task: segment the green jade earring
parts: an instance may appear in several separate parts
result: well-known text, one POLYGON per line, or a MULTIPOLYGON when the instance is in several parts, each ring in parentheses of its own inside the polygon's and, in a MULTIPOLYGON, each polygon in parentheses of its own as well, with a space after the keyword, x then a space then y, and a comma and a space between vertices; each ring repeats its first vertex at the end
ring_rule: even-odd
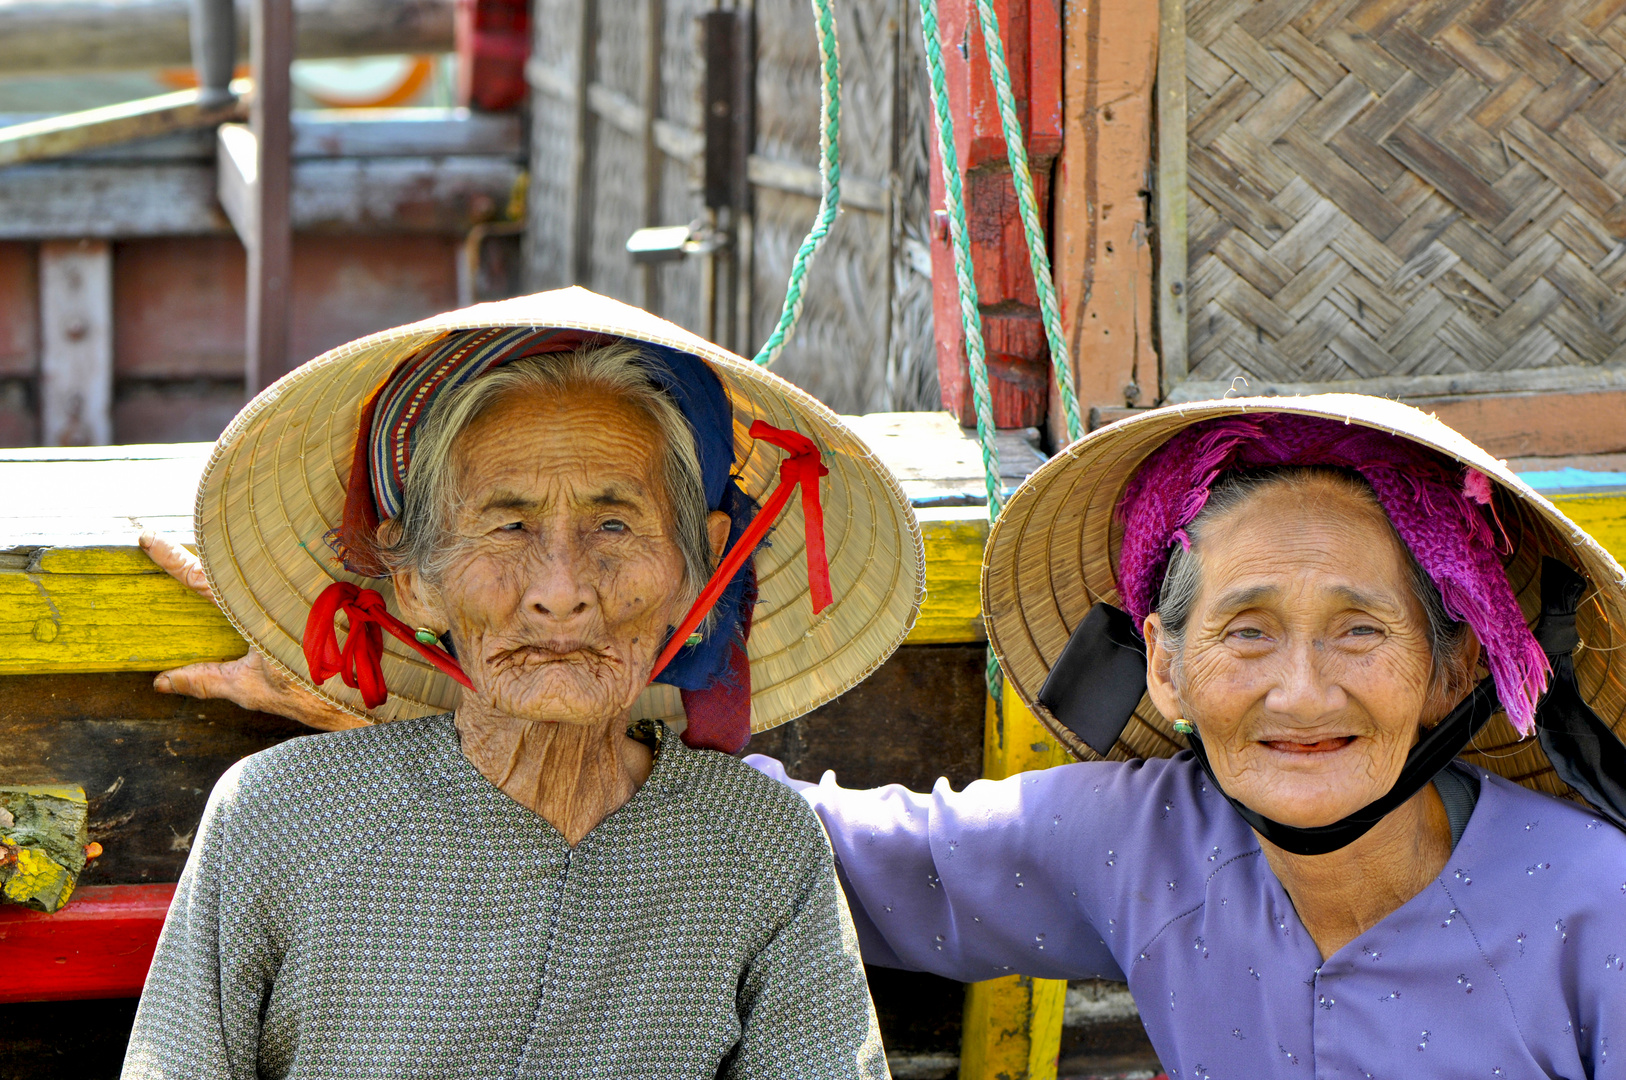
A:
POLYGON ((1191 721, 1184 718, 1177 718, 1171 723, 1175 732, 1185 735, 1190 735, 1195 733, 1195 728, 1191 721))
POLYGON ((439 635, 435 634, 431 629, 424 627, 417 627, 414 634, 417 641, 426 645, 432 645, 437 643, 439 639, 439 635))

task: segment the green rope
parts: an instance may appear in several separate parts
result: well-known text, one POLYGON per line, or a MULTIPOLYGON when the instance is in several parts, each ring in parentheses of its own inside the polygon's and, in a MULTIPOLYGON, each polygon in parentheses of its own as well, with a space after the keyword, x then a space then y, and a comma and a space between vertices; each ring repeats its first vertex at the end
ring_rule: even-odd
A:
MULTIPOLYGON (((1000 475, 977 292, 974 279, 962 184, 959 172, 953 125, 944 76, 936 0, 920 0, 923 36, 938 131, 939 156, 944 180, 960 310, 987 495, 987 511, 991 522, 997 518, 1002 506, 1003 487, 1000 475)), ((991 648, 987 653, 985 673, 988 691, 997 708, 1002 704, 1003 675, 991 648)))
POLYGON ((840 204, 840 166, 838 142, 840 123, 840 81, 839 52, 832 0, 812 0, 821 66, 820 165, 821 197, 817 217, 794 259, 778 324, 753 360, 761 366, 771 366, 783 351, 800 318, 803 307, 803 287, 809 264, 826 239, 835 219, 840 204))
POLYGON ((1017 115, 998 19, 991 0, 977 0, 976 4, 993 82, 1034 280, 1070 442, 1079 439, 1083 433, 1073 381, 1068 344, 1064 336, 1043 227, 1040 221, 1025 145, 1025 136, 1017 115))
POLYGON ((974 278, 962 183, 959 171, 953 123, 944 76, 935 0, 921 0, 922 29, 938 130, 939 154, 946 194, 954 264, 958 287, 958 297, 984 473, 989 520, 994 520, 1002 507, 1003 495, 995 442, 995 428, 989 389, 977 291, 974 278))

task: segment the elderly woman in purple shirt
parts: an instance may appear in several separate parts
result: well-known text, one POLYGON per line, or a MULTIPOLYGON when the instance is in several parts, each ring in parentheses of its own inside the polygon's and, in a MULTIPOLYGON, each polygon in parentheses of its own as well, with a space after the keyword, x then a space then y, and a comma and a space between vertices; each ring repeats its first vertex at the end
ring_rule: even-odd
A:
MULTIPOLYGON (((1156 411, 1091 435, 1043 467, 1012 499, 990 538, 982 582, 990 637, 1015 691, 1084 763, 924 794, 797 783, 830 832, 867 961, 975 981, 1013 973, 1050 978, 1126 978, 1170 1078, 1626 1077, 1626 707, 1626 594, 1619 565, 1497 461, 1431 417, 1378 398, 1334 397, 1215 402, 1156 411)), ((784 781, 777 761, 752 762, 784 781)))

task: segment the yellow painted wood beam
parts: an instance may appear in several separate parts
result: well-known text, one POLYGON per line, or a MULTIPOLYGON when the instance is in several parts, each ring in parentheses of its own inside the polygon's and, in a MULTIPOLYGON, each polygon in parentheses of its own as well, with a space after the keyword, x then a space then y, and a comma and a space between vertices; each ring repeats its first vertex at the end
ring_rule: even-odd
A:
POLYGON ((1609 492, 1593 494, 1547 494, 1548 499, 1572 521, 1588 533, 1620 562, 1626 565, 1626 492, 1609 492))
MULTIPOLYGON (((49 547, 25 555, 0 555, 0 675, 157 670, 200 661, 233 659, 244 654, 245 644, 215 607, 193 595, 161 571, 135 546, 49 547)), ((927 555, 928 595, 909 644, 976 642, 984 638, 978 596, 980 562, 988 526, 980 508, 970 507, 951 513, 937 511, 922 523, 927 555)))
MULTIPOLYGON (((98 545, 83 547, 48 547, 19 554, 0 554, 0 674, 61 673, 103 671, 147 671, 199 661, 229 659, 243 654, 244 646, 220 613, 157 570, 134 545, 98 545)), ((927 562, 927 597, 907 644, 969 643, 985 640, 979 605, 980 562, 988 528, 980 507, 923 510, 920 515, 927 562)), ((1618 558, 1626 562, 1626 492, 1558 496, 1552 501, 1618 558)), ((0 520, 0 548, 5 545, 4 522, 0 520)), ((1037 765, 1021 765, 999 775, 1037 765)))
POLYGON ((927 596, 906 644, 966 643, 987 640, 980 609, 980 568, 989 526, 983 507, 962 507, 949 510, 919 510, 926 558, 927 596))
MULTIPOLYGON (((960 1080, 1056 1080, 1066 988, 1066 981, 1013 976, 968 985, 962 1036, 960 1080)), ((1007 682, 1001 707, 990 698, 987 705, 984 746, 984 776, 1000 780, 1016 773, 1068 763, 1072 758, 1029 711, 1007 682)))

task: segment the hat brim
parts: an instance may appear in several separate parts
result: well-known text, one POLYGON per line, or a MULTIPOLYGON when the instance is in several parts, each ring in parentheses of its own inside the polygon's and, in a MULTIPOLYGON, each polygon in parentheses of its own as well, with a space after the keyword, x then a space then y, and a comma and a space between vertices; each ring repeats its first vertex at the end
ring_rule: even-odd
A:
MULTIPOLYGON (((990 642, 1014 690, 1070 752, 1084 761, 1102 759, 1035 700, 1048 672, 1075 628, 1096 601, 1117 605, 1116 562, 1123 532, 1114 512, 1126 485, 1142 462, 1177 433, 1201 421, 1244 413, 1281 412, 1318 416, 1387 431, 1478 469, 1495 483, 1495 509, 1512 548, 1503 563, 1527 621, 1539 613, 1539 560, 1547 554, 1581 570, 1592 587, 1576 618, 1582 641, 1573 658, 1582 695, 1618 737, 1626 734, 1626 573, 1607 551, 1498 460, 1431 415, 1395 401, 1351 393, 1298 397, 1225 399, 1155 409, 1102 428, 1072 444, 1034 473, 1014 494, 991 531, 982 567, 982 606, 990 642)), ((1521 740, 1501 714, 1477 736, 1464 758, 1528 787, 1564 797, 1574 794, 1556 775, 1536 739, 1521 740)), ((1185 739, 1145 696, 1107 759, 1168 757, 1187 746, 1185 739)))
MULTIPOLYGON (((924 595, 924 551, 918 523, 898 483, 867 445, 822 404, 789 382, 656 316, 576 287, 475 306, 383 332, 335 348, 283 377, 248 404, 219 438, 201 482, 196 507, 196 535, 208 580, 229 620, 279 669, 334 703, 374 720, 451 711, 461 689, 404 645, 386 637, 383 667, 391 698, 380 708, 365 712, 359 694, 334 678, 314 686, 300 644, 312 601, 333 581, 345 580, 379 590, 396 611, 391 584, 347 573, 324 538, 341 520, 359 413, 365 399, 403 359, 449 332, 490 327, 552 327, 576 329, 667 346, 702 358, 720 378, 734 408, 735 471, 745 492, 760 503, 776 487, 782 451, 747 434, 753 420, 799 431, 820 446, 830 472, 821 486, 833 603, 815 617, 809 597, 800 502, 793 499, 766 543, 755 552, 759 597, 748 646, 752 680, 752 730, 761 731, 793 719, 840 695, 872 673, 908 635, 924 595)), ((677 689, 654 684, 639 698, 634 717, 660 717, 681 728, 684 715, 677 689)))

